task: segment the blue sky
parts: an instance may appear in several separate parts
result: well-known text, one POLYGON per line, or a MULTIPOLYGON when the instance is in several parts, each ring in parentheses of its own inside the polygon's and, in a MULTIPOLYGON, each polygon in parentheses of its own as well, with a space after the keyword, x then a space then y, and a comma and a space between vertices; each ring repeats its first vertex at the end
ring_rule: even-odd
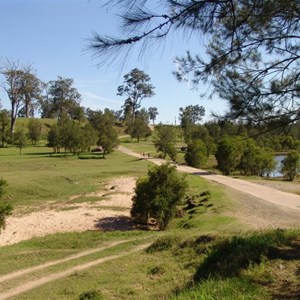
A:
MULTIPOLYGON (((97 67, 97 61, 87 49, 88 41, 96 30, 99 34, 118 36, 118 20, 115 11, 109 11, 101 5, 106 1, 94 0, 0 0, 0 64, 7 59, 18 61, 22 64, 31 64, 36 71, 38 78, 45 82, 55 79, 59 76, 74 79, 74 85, 82 96, 81 105, 95 109, 102 109, 107 108, 119 110, 124 102, 124 98, 116 95, 117 87, 122 84, 124 75, 136 67, 147 73, 151 78, 151 82, 156 88, 154 97, 145 99, 142 103, 143 107, 147 108, 151 106, 157 107, 159 112, 157 122, 174 124, 176 118, 178 122, 179 107, 198 104, 203 105, 206 109, 206 119, 208 119, 211 111, 220 112, 224 111, 224 103, 217 99, 211 100, 200 99, 199 94, 203 92, 204 87, 199 87, 199 91, 193 91, 184 83, 178 83, 171 71, 177 70, 173 61, 176 55, 183 55, 188 48, 196 51, 201 50, 201 45, 195 37, 185 40, 180 36, 175 36, 156 52, 143 59, 138 59, 136 53, 132 54, 128 61, 122 68, 118 65, 106 65, 102 67, 97 67)), ((0 97, 2 106, 9 109, 9 101, 5 93, 1 88, 0 97)), ((157 48, 156 44, 153 49, 157 48)))

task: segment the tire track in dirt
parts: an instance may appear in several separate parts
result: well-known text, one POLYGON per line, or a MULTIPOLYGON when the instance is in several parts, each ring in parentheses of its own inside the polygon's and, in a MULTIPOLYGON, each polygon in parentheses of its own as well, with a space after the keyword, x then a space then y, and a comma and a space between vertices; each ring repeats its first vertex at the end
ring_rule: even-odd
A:
MULTIPOLYGON (((15 287, 14 288, 0 294, 0 300, 5 300, 43 285, 51 282, 68 276, 74 273, 85 270, 103 263, 112 260, 146 249, 152 243, 148 242, 148 243, 137 246, 130 250, 125 251, 119 254, 108 256, 98 259, 92 261, 87 263, 81 264, 63 271, 54 273, 32 281, 26 283, 15 287)), ((105 249, 124 242, 132 241, 131 239, 126 241, 120 241, 113 243, 106 247, 101 247, 105 249)), ((72 255, 72 258, 66 259, 62 262, 73 259, 75 255, 72 255)), ((43 264, 43 267, 40 267, 39 270, 48 267, 43 264)), ((28 271, 22 274, 23 275, 29 272, 28 270, 32 268, 27 269, 22 271, 28 271)), ((96 249, 93 249, 89 254, 94 253, 96 249)), ((80 253, 88 253, 90 251, 85 251, 80 253)), ((83 256, 84 255, 78 256, 76 258, 83 256)), ((15 276, 10 278, 17 277, 15 276)))
POLYGON ((71 260, 79 258, 98 252, 108 249, 122 243, 129 242, 132 240, 120 240, 122 241, 117 241, 101 247, 93 249, 80 252, 73 255, 68 256, 64 258, 48 262, 35 266, 17 271, 1 276, 0 277, 0 283, 6 281, 6 280, 10 280, 23 275, 46 268, 52 266, 66 262, 70 261, 71 260))

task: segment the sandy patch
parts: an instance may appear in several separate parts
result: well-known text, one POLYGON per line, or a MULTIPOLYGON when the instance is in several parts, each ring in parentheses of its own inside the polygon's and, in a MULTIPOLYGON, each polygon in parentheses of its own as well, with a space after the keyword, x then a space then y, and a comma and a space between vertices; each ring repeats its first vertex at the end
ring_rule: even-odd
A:
MULTIPOLYGON (((109 182, 104 186, 104 190, 86 196, 101 197, 105 196, 106 200, 101 200, 90 203, 81 203, 61 204, 50 209, 46 208, 24 215, 17 215, 17 211, 7 218, 6 227, 0 234, 0 246, 12 244, 35 237, 45 236, 52 233, 65 232, 80 232, 88 230, 101 230, 101 220, 106 220, 109 218, 117 218, 115 220, 126 219, 130 216, 131 199, 133 195, 135 186, 136 178, 132 177, 122 177, 109 182), (117 210, 113 210, 114 206, 117 210)), ((76 198, 72 196, 71 200, 76 198)))

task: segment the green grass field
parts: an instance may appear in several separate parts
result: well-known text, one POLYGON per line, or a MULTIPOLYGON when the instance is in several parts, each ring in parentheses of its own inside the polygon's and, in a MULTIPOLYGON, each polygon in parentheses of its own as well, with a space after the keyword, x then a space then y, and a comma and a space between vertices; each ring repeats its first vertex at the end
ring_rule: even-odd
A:
POLYGON ((76 156, 70 155, 66 156, 62 155, 51 156, 51 149, 44 147, 25 147, 20 156, 16 148, 8 148, 0 149, 1 171, 1 176, 7 181, 9 185, 6 196, 10 199, 13 205, 25 205, 40 204, 46 201, 63 201, 71 196, 95 191, 108 179, 120 176, 138 176, 146 174, 148 163, 133 158, 120 153, 116 152, 104 159, 99 154, 99 159, 80 159, 76 156))
MULTIPOLYGON (((201 205, 191 208, 187 207, 186 199, 179 205, 180 216, 173 219, 165 232, 136 230, 107 232, 93 231, 54 234, 21 242, 0 248, 0 294, 26 283, 113 255, 121 255, 118 258, 78 271, 15 296, 11 299, 77 299, 85 292, 92 297, 87 299, 260 299, 279 299, 284 296, 296 300, 300 281, 299 275, 300 265, 300 232, 296 231, 249 232, 247 227, 235 219, 227 216, 226 211, 233 209, 233 204, 221 186, 204 180, 198 176, 187 175, 188 186, 187 199, 194 197, 201 205), (2 276, 17 271, 55 261, 65 258, 65 261, 40 269, 29 272, 9 280, 1 280, 2 276), (94 250, 100 247, 104 249, 72 259, 68 259, 73 255, 89 250, 94 250), (146 250, 131 253, 139 244, 150 243, 146 250), (203 192, 210 194, 204 203, 202 198, 195 197, 203 192), (106 246, 119 240, 123 243, 107 248, 106 246), (289 277, 289 285, 284 287, 284 280, 289 277)), ((53 156, 50 149, 42 146, 36 147, 27 146, 20 156, 18 149, 13 147, 0 149, 1 175, 9 184, 5 197, 11 201, 15 208, 25 213, 38 209, 50 201, 63 202, 73 195, 79 195, 99 190, 106 181, 119 176, 144 176, 149 166, 148 162, 125 155, 116 151, 105 159, 80 159, 76 156, 53 156)), ((152 146, 150 142, 132 143, 125 142, 124 145, 138 152, 148 152, 152 146)), ((79 201, 85 201, 84 197, 79 201)))

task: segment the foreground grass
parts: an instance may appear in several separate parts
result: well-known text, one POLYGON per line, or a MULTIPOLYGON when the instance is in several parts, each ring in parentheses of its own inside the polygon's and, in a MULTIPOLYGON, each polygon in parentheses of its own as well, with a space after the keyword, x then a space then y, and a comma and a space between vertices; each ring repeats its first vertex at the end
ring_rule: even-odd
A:
POLYGON ((81 251, 98 247, 108 242, 114 242, 114 241, 135 239, 151 236, 151 233, 144 231, 112 232, 102 233, 98 231, 88 231, 83 233, 70 232, 66 233, 61 233, 49 235, 45 237, 37 238, 25 241, 9 246, 1 247, 0 256, 1 260, 0 271, 0 276, 14 271, 30 267, 57 259, 60 259, 77 253, 81 251))
MULTIPOLYGON (((292 231, 274 230, 274 231, 255 233, 250 233, 228 238, 218 238, 212 243, 203 260, 199 265, 193 278, 193 286, 179 292, 173 299, 286 299, 299 299, 299 286, 300 280, 299 276, 300 258, 299 250, 300 242, 300 231, 292 231)), ((201 251, 201 245, 196 245, 197 248, 201 251)))
MULTIPOLYGON (((229 299, 298 299, 299 273, 300 263, 299 248, 300 231, 290 231, 274 230, 274 231, 254 233, 244 233, 237 235, 218 235, 198 233, 187 238, 182 230, 181 235, 170 231, 162 233, 154 232, 146 232, 102 234, 98 242, 92 245, 99 245, 108 240, 140 238, 156 239, 146 250, 112 260, 84 271, 78 271, 67 277, 49 283, 17 296, 12 299, 79 299, 80 295, 86 292, 99 294, 104 299, 229 299)), ((33 280, 97 258, 126 251, 142 240, 137 240, 79 260, 34 273, 26 277, 25 281, 33 280)), ((90 241, 84 232, 81 236, 86 243, 90 241)), ((2 283, 3 288, 14 288, 8 283, 2 283)), ((71 235, 63 237, 70 242, 75 237, 71 235)), ((59 240, 61 235, 55 235, 54 239, 59 240)), ((50 240, 45 243, 51 248, 50 240)), ((23 283, 21 279, 15 283, 23 283)))

